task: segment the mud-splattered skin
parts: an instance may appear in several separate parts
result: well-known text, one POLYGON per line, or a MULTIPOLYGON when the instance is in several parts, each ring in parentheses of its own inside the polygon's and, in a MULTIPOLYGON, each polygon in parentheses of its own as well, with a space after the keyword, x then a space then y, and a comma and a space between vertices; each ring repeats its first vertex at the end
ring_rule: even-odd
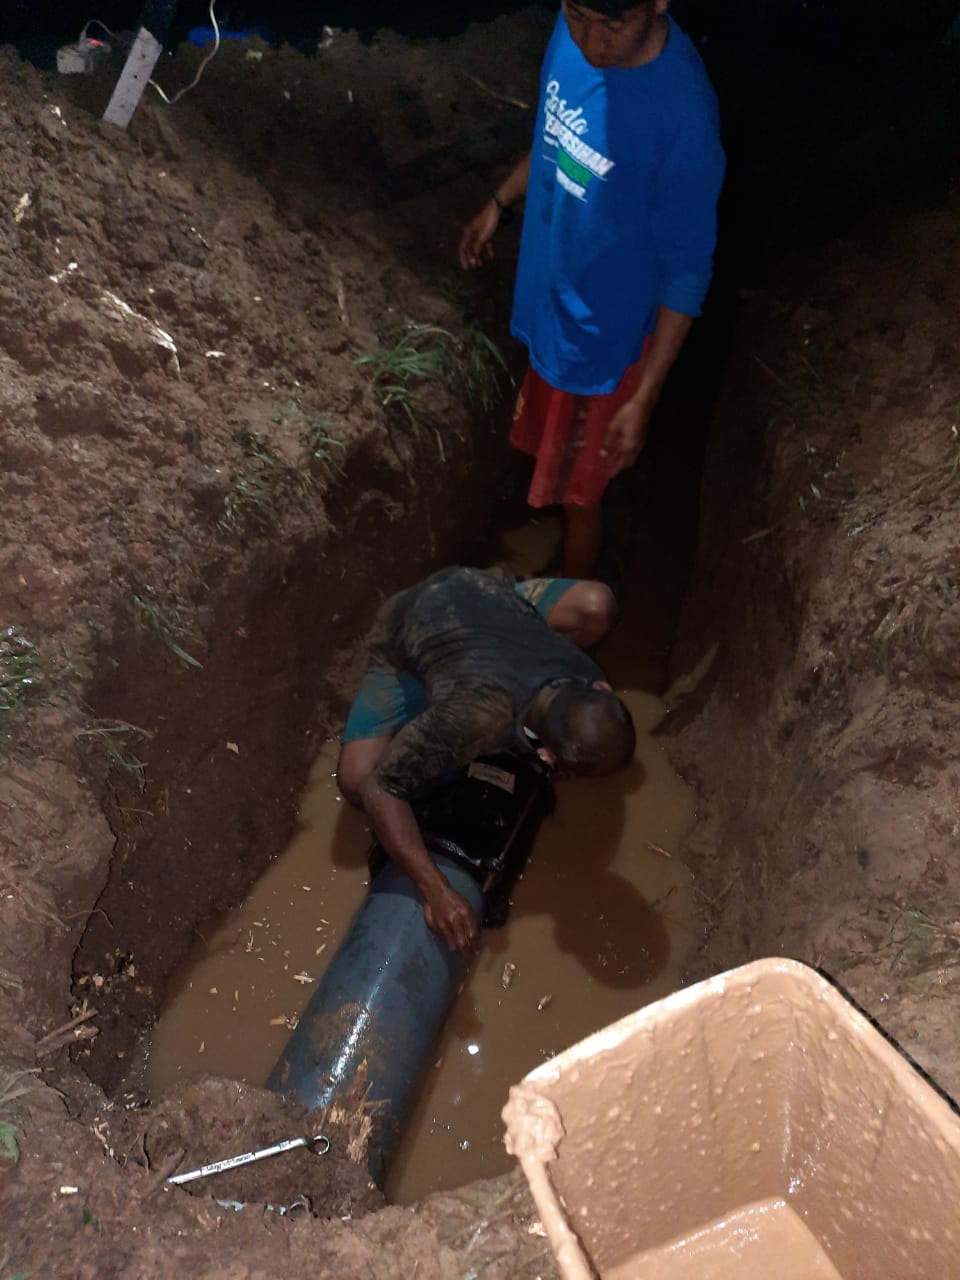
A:
POLYGON ((467 568, 446 569, 386 601, 379 614, 371 644, 373 664, 413 675, 427 687, 429 709, 398 732, 382 755, 377 776, 386 791, 408 801, 481 755, 504 749, 530 750, 521 721, 536 693, 553 679, 572 678, 591 682, 604 679, 600 668, 569 641, 553 632, 532 605, 518 596, 509 577, 467 568))

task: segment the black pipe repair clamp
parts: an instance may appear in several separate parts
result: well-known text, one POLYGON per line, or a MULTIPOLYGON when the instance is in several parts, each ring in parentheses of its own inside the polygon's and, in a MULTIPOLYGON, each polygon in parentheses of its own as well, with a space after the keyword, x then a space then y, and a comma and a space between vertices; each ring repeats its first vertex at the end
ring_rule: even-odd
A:
MULTIPOLYGON (((452 951, 425 922, 421 893, 377 843, 370 852, 371 888, 267 1081, 267 1088, 287 1094, 309 1110, 326 1107, 349 1085, 365 1062, 372 1130, 367 1151, 370 1176, 382 1184, 389 1167, 404 1119, 469 963, 462 952, 452 951)), ((547 768, 536 758, 501 754, 473 762, 457 779, 414 807, 426 845, 453 889, 468 899, 478 922, 489 928, 503 925, 509 912, 510 893, 528 858, 541 821, 553 809, 553 789, 547 768)))

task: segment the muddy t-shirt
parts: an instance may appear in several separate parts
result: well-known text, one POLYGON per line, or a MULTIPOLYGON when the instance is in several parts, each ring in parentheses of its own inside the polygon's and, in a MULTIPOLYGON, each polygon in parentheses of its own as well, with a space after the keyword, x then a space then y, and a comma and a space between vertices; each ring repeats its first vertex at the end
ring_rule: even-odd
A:
POLYGON ((397 733, 382 755, 377 770, 378 783, 392 795, 409 802, 450 778, 478 756, 506 749, 530 750, 522 722, 537 692, 552 681, 572 678, 591 683, 605 678, 597 665, 572 643, 552 630, 532 605, 518 595, 510 578, 469 568, 453 568, 438 573, 387 601, 379 613, 372 644, 374 664, 413 675, 426 686, 429 708, 397 733))

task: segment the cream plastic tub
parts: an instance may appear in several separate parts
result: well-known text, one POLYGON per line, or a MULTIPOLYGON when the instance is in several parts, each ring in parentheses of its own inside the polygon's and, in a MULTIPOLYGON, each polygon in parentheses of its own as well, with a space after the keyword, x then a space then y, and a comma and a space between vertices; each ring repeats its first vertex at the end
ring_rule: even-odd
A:
POLYGON ((725 1280, 736 1275, 755 1280, 960 1280, 960 1121, 950 1105, 836 989, 803 964, 776 959, 759 961, 674 994, 598 1032, 535 1070, 513 1089, 504 1111, 508 1149, 520 1158, 565 1280, 725 1280))

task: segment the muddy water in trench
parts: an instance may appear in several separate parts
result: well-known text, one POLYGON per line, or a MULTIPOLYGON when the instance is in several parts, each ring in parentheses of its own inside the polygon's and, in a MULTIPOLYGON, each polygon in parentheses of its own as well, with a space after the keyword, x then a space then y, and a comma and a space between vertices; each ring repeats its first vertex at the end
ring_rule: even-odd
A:
MULTIPOLYGON (((689 873, 671 854, 693 821, 692 797, 649 734, 662 713, 658 699, 632 689, 629 647, 621 638, 604 664, 634 713, 640 735, 636 764, 617 778, 559 785, 556 815, 544 823, 505 928, 487 933, 451 1016, 400 1147, 386 1191, 399 1203, 511 1167, 503 1148, 499 1113, 511 1082, 581 1036, 674 989, 694 941, 689 873)), ((199 1071, 261 1084, 366 893, 368 835, 362 817, 339 799, 333 777, 338 743, 328 741, 315 764, 302 807, 300 829, 286 852, 267 871, 243 904, 200 941, 173 983, 153 1040, 145 1080, 153 1094, 199 1071)), ((534 530, 525 535, 527 557, 510 556, 520 569, 536 553, 546 533, 534 530)))

